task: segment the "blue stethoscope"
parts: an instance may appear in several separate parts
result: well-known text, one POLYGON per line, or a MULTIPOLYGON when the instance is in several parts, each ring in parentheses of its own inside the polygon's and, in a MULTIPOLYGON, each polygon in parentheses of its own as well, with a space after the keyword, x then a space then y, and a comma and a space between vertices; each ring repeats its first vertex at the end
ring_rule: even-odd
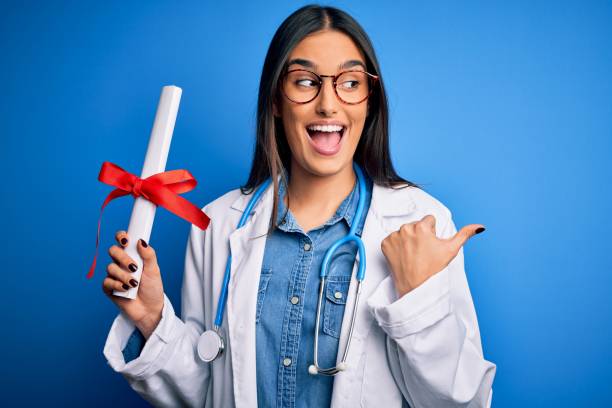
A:
MULTIPOLYGON (((365 205, 366 186, 364 174, 359 166, 355 162, 353 166, 357 176, 359 191, 359 198, 355 218, 347 235, 333 243, 324 256, 320 273, 319 293, 316 316, 314 344, 314 363, 309 366, 308 372, 313 375, 318 374, 332 376, 346 369, 346 361, 352 337, 361 288, 365 275, 366 256, 363 242, 356 232, 359 223, 362 217, 365 205), (320 317, 323 296, 325 289, 325 283, 333 255, 340 246, 351 241, 357 245, 359 257, 358 270, 356 276, 357 284, 355 301, 353 308, 347 344, 341 361, 337 366, 329 368, 321 368, 318 364, 318 352, 320 317)), ((204 362, 211 362, 221 355, 225 347, 225 343, 220 328, 222 324, 227 297, 231 267, 231 252, 228 257, 220 295, 218 300, 216 317, 214 323, 213 329, 206 330, 199 338, 197 346, 198 355, 204 362)), ((267 179, 256 191, 250 200, 239 221, 237 229, 241 228, 246 222, 253 208, 263 193, 271 183, 271 179, 267 179)))

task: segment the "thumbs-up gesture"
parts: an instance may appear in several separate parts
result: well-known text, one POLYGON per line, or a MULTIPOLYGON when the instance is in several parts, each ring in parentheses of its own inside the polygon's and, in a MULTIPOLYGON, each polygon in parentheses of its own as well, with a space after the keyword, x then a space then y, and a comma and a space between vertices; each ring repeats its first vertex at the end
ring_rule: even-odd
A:
POLYGON ((471 224, 463 227, 452 237, 445 239, 437 237, 435 231, 436 219, 431 215, 427 215, 419 221, 402 225, 399 230, 388 235, 381 243, 381 248, 391 270, 394 283, 400 297, 422 284, 430 277, 444 269, 456 256, 461 248, 469 238, 486 230, 482 224, 471 224))

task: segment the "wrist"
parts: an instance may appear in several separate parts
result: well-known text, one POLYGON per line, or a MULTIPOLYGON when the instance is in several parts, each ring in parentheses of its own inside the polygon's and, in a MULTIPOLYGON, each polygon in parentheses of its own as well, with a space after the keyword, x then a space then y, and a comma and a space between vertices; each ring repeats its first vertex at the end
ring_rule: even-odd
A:
POLYGON ((394 275, 393 276, 393 281, 398 297, 399 298, 400 298, 411 291, 415 287, 412 285, 404 279, 399 278, 394 275))
POLYGON ((162 317, 162 310, 158 311, 148 315, 144 318, 135 323, 136 328, 140 331, 147 341, 157 327, 162 317))

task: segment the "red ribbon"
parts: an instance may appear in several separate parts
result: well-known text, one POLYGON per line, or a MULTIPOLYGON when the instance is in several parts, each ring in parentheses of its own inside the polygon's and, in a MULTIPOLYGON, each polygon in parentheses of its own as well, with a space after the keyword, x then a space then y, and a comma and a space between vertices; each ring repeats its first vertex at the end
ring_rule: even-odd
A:
POLYGON ((86 278, 91 278, 95 270, 98 253, 99 239, 102 213, 106 205, 111 201, 116 198, 130 194, 135 198, 142 197, 158 206, 164 207, 169 211, 204 230, 208 227, 210 219, 204 212, 178 194, 190 191, 195 188, 197 182, 190 172, 182 169, 163 172, 142 179, 124 170, 111 162, 103 162, 98 178, 99 181, 117 187, 106 198, 101 208, 98 224, 96 243, 96 253, 88 274, 86 278))

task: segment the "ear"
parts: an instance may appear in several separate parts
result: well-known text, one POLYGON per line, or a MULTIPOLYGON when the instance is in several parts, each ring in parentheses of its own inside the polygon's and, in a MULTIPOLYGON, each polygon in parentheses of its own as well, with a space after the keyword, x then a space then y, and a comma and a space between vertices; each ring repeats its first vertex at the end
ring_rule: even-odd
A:
POLYGON ((273 102, 273 115, 278 118, 280 118, 280 114, 278 109, 277 104, 276 102, 273 102))

